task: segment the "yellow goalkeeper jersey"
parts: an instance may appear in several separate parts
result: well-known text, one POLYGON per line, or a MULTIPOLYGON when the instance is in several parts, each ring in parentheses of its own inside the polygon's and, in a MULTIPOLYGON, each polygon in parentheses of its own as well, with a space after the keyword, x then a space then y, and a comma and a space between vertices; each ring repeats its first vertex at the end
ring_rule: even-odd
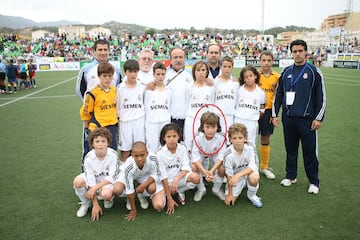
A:
POLYGON ((269 76, 265 76, 263 72, 260 69, 260 76, 259 87, 264 90, 266 96, 266 100, 265 109, 271 109, 272 107, 273 102, 277 85, 279 80, 279 76, 281 76, 276 72, 272 71, 269 76))
POLYGON ((104 127, 117 124, 118 123, 116 103, 117 101, 117 95, 115 87, 111 86, 108 91, 105 90, 98 85, 93 88, 93 89, 86 93, 84 98, 84 102, 80 110, 80 116, 81 120, 85 121, 89 121, 89 127, 88 125, 89 130, 93 130, 97 127, 104 127))

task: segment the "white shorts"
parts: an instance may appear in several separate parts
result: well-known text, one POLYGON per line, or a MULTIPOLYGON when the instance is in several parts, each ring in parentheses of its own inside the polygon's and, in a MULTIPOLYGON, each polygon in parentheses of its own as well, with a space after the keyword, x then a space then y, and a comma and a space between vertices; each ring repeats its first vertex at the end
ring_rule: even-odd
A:
POLYGON ((237 123, 241 123, 245 125, 247 129, 248 135, 248 139, 247 137, 248 142, 250 142, 254 144, 255 147, 256 143, 256 139, 258 134, 258 120, 247 120, 236 117, 235 116, 234 122, 237 123))
MULTIPOLYGON (((185 176, 178 181, 178 188, 185 186, 186 186, 187 182, 187 180, 189 176, 192 172, 193 171, 189 171, 185 176)), ((169 179, 169 184, 170 186, 175 177, 170 181, 169 179)))
POLYGON ((129 121, 124 121, 126 122, 120 121, 119 124, 119 150, 124 151, 130 151, 132 147, 133 143, 138 141, 145 142, 145 116, 141 117, 141 118, 129 121))
POLYGON ((197 118, 197 119, 193 128, 194 119, 195 121, 194 117, 186 116, 184 124, 184 128, 183 132, 184 136, 184 144, 187 150, 191 150, 193 141, 193 130, 194 128, 194 133, 197 133, 200 126, 200 118, 197 118))
POLYGON ((163 126, 170 122, 157 122, 159 123, 146 122, 145 128, 146 132, 146 143, 148 151, 148 152, 155 153, 160 149, 160 133, 163 126))
MULTIPOLYGON (((201 156, 200 158, 200 162, 205 169, 205 170, 209 170, 209 167, 214 165, 218 160, 218 159, 214 161, 213 157, 209 157, 201 156)), ((203 175, 200 170, 199 173, 200 174, 203 176, 203 175)))
MULTIPOLYGON (((247 177, 242 177, 235 186, 232 187, 232 190, 233 196, 238 197, 241 193, 243 189, 247 183, 247 177)), ((225 194, 228 195, 228 185, 226 182, 225 194)))
MULTIPOLYGON (((126 180, 124 175, 122 174, 118 176, 118 178, 114 181, 116 182, 120 182, 124 184, 125 185, 125 189, 124 191, 126 195, 136 192, 135 191, 136 187, 133 181, 133 184, 132 182, 134 189, 133 189, 128 189, 128 193, 126 190, 127 190, 127 186, 126 184, 127 180, 126 180), (130 192, 129 194, 129 190, 130 190, 130 192)), ((157 181, 155 182, 156 186, 156 190, 155 193, 151 194, 150 194, 145 190, 143 194, 146 196, 150 196, 150 197, 154 194, 155 194, 160 191, 163 190, 163 185, 161 181, 157 181)), ((147 181, 150 176, 151 175, 144 175, 140 177, 139 177, 133 180, 140 184, 146 181, 147 181)))
MULTIPOLYGON (((77 175, 84 180, 86 184, 86 189, 90 188, 89 187, 87 179, 85 175, 85 173, 80 173, 82 174, 77 175)), ((108 188, 113 189, 113 184, 108 184, 102 187, 102 188, 97 191, 97 195, 103 188, 108 188)))
POLYGON ((219 115, 220 117, 220 125, 223 133, 227 135, 225 135, 227 139, 227 140, 226 144, 229 145, 230 143, 228 137, 228 130, 230 126, 234 123, 234 116, 232 115, 225 115, 226 123, 227 128, 225 130, 225 121, 223 115, 219 115))

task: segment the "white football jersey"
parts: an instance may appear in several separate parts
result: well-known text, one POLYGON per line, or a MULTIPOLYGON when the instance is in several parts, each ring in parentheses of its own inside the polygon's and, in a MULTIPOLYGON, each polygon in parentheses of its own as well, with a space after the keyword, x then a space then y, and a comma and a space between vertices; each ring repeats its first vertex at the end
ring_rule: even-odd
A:
POLYGON ((131 156, 127 159, 125 163, 120 167, 120 171, 118 179, 125 184, 125 192, 127 195, 131 194, 135 192, 134 179, 139 183, 144 183, 150 176, 157 182, 161 181, 167 178, 166 171, 163 166, 157 159, 156 155, 149 154, 144 163, 143 169, 139 169, 136 163, 134 158, 131 156))
POLYGON ((238 99, 236 105, 235 117, 248 120, 258 120, 260 115, 260 111, 264 111, 265 110, 260 107, 265 105, 266 100, 264 91, 259 87, 258 88, 257 84, 255 90, 251 91, 249 91, 243 86, 239 87, 238 94, 238 99))
MULTIPOLYGON (((200 87, 196 86, 192 85, 187 93, 188 96, 185 98, 189 100, 188 104, 187 112, 186 110, 186 115, 191 117, 195 117, 196 114, 201 107, 206 104, 212 104, 214 103, 215 91, 215 87, 205 85, 200 87)), ((202 112, 198 113, 199 120, 202 114, 200 113, 202 112)), ((203 112, 207 111, 206 108, 202 108, 203 112)))
POLYGON ((157 90, 147 90, 145 93, 145 105, 146 121, 149 122, 155 123, 164 122, 170 122, 171 118, 170 106, 171 106, 171 97, 172 92, 170 89, 166 88, 165 89, 161 91, 157 90))
POLYGON ((87 153, 84 159, 84 171, 87 182, 90 187, 94 186, 102 181, 107 180, 111 183, 114 183, 115 179, 118 169, 118 155, 116 151, 110 148, 107 148, 107 154, 103 160, 99 160, 96 155, 94 149, 87 153))
POLYGON ((175 177, 180 174, 181 171, 185 170, 190 172, 191 170, 190 162, 187 151, 184 145, 178 143, 177 146, 176 152, 174 154, 169 151, 166 145, 163 146, 157 153, 158 160, 163 163, 164 167, 167 172, 169 184, 171 184, 175 177))
POLYGON ((224 152, 226 148, 225 141, 224 143, 225 136, 221 133, 216 133, 214 137, 210 140, 207 140, 204 133, 200 132, 195 138, 196 142, 193 143, 192 151, 191 152, 191 156, 192 162, 195 162, 199 160, 202 161, 202 159, 211 156, 214 161, 221 160, 223 160, 224 154, 224 152))
POLYGON ((126 87, 126 82, 122 82, 117 89, 117 111, 120 121, 129 121, 137 119, 145 115, 144 106, 144 96, 145 88, 146 87, 137 82, 137 86, 133 88, 126 87))
POLYGON ((238 82, 235 82, 231 80, 225 81, 219 80, 215 82, 215 105, 217 105, 222 111, 225 115, 232 115, 234 114, 236 105, 238 90, 240 86, 238 82))
POLYGON ((259 163, 255 147, 251 145, 245 144, 243 150, 243 152, 239 155, 231 144, 226 150, 224 156, 224 162, 226 176, 227 175, 232 177, 239 172, 242 171, 248 167, 252 169, 254 172, 258 172, 259 164, 259 163))

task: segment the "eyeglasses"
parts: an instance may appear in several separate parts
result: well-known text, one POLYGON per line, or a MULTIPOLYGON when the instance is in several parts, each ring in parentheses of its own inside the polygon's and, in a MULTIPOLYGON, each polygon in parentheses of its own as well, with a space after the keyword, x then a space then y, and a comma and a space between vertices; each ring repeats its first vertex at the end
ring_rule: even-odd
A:
POLYGON ((153 61, 153 59, 149 57, 142 57, 141 60, 146 61, 146 60, 149 61, 153 61))

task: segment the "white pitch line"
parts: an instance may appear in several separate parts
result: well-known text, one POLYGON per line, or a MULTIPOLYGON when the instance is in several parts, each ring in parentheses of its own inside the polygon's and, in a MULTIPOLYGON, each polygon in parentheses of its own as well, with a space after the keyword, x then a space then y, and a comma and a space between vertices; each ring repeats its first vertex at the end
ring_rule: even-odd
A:
POLYGON ((75 79, 77 77, 73 77, 68 79, 67 79, 63 81, 47 87, 42 89, 35 92, 30 93, 24 96, 20 97, 8 102, 1 104, 0 103, 0 107, 2 107, 13 103, 19 101, 36 94, 44 91, 54 87, 58 86, 67 82, 75 79))
POLYGON ((37 96, 33 97, 27 97, 27 99, 44 99, 57 98, 61 98, 74 97, 78 97, 74 94, 72 95, 64 95, 48 96, 41 96, 35 97, 37 96))

